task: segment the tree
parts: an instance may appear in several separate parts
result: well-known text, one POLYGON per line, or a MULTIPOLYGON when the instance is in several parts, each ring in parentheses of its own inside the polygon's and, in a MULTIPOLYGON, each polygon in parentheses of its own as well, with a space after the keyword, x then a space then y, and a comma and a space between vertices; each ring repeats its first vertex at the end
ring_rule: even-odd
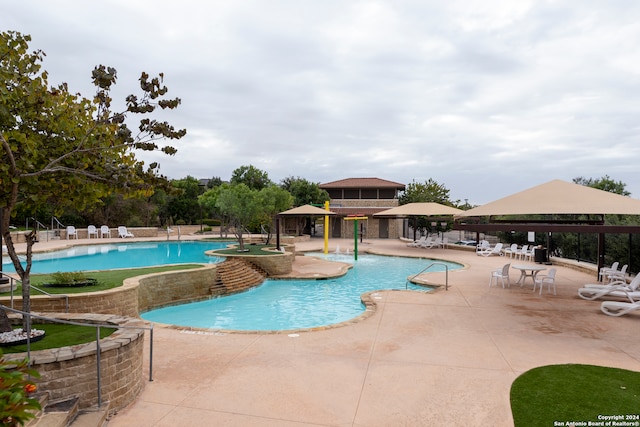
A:
POLYGON ((261 170, 251 165, 247 166, 242 166, 234 170, 230 182, 232 184, 238 184, 243 183, 251 189, 260 190, 268 186, 273 184, 269 178, 267 172, 261 170))
POLYGON ((244 233, 251 229, 260 232, 264 227, 268 233, 267 242, 271 233, 271 226, 277 213, 287 209, 291 206, 293 198, 287 191, 274 185, 269 186, 260 190, 251 189, 246 184, 231 184, 225 183, 218 187, 209 190, 199 197, 199 202, 203 208, 217 213, 222 222, 229 224, 233 229, 239 244, 240 250, 244 250, 244 233))
MULTIPOLYGON (((248 225, 260 212, 260 202, 258 198, 258 191, 250 188, 243 183, 234 185, 228 184, 223 184, 215 195, 215 205, 221 214, 226 218, 233 229, 239 244, 239 250, 244 251, 244 234, 248 225)), ((217 190, 211 190, 212 192, 217 190)))
POLYGON ((430 178, 424 184, 418 183, 414 181, 406 186, 406 188, 399 198, 399 204, 401 205, 410 203, 427 202, 439 203, 450 206, 455 205, 449 199, 449 194, 450 190, 443 185, 430 178))
MULTIPOLYGON (((293 206, 300 206, 308 204, 315 205, 322 205, 326 201, 330 200, 330 197, 327 191, 320 188, 318 183, 313 183, 305 179, 299 177, 295 178, 291 176, 286 178, 281 181, 281 187, 289 192, 294 198, 293 206)), ((297 218, 298 223, 302 225, 303 233, 311 234, 312 220, 310 217, 305 217, 301 218, 297 218)))
POLYGON ((629 196, 632 194, 626 190, 626 184, 621 181, 615 181, 607 175, 597 179, 591 178, 577 177, 573 179, 574 183, 598 189, 625 196, 629 196))
MULTIPOLYGON (((450 190, 443 185, 430 178, 424 184, 413 181, 407 185, 405 190, 399 197, 399 204, 402 205, 410 203, 425 203, 427 202, 438 203, 449 206, 454 206, 459 203, 449 201, 449 194, 450 190)), ((420 216, 416 218, 415 225, 416 229, 422 232, 425 230, 430 233, 441 232, 447 231, 451 226, 448 222, 443 228, 442 221, 436 221, 435 228, 432 224, 432 219, 425 216, 420 216)))
POLYGON ((199 180, 191 176, 184 178, 171 181, 173 189, 172 196, 169 201, 167 206, 168 212, 174 223, 182 220, 186 224, 194 224, 199 222, 201 213, 200 206, 198 202, 198 198, 204 191, 204 186, 201 186, 199 180))
MULTIPOLYGON (((45 53, 41 51, 28 52, 30 36, 11 31, 0 33, 0 183, 0 227, 9 255, 22 282, 23 311, 30 312, 30 274, 33 246, 37 239, 34 229, 26 235, 26 265, 22 267, 9 228, 10 218, 18 208, 31 213, 46 206, 54 206, 58 212, 71 207, 81 210, 89 208, 111 193, 151 195, 157 176, 157 164, 153 163, 147 167, 135 158, 135 150, 158 150, 172 156, 176 151, 173 146, 159 144, 160 140, 181 138, 186 134, 186 130, 177 130, 166 122, 160 122, 146 117, 158 108, 173 109, 179 107, 180 99, 166 99, 167 88, 163 84, 163 74, 153 78, 143 72, 140 78, 140 97, 130 94, 126 99, 126 110, 121 112, 112 112, 110 91, 116 83, 117 73, 115 69, 101 65, 94 68, 91 79, 97 91, 92 100, 70 92, 65 82, 53 88, 48 86, 48 74, 40 68, 45 53), (134 115, 141 115, 135 137, 126 121, 134 115)), ((23 322, 26 330, 31 328, 26 316, 23 322)))
POLYGON ((282 180, 280 186, 287 191, 294 197, 293 206, 300 206, 308 204, 317 205, 323 204, 330 199, 328 192, 320 188, 318 183, 314 183, 299 177, 295 178, 291 176, 282 180))

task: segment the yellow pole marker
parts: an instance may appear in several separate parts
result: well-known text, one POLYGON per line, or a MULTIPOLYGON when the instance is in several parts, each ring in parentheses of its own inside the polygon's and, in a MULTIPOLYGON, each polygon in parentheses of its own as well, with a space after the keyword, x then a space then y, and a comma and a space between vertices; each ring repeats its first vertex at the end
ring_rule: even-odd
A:
MULTIPOLYGON (((328 254, 328 249, 329 227, 329 215, 325 215, 324 218, 324 254, 328 254)), ((325 201, 324 206, 325 210, 329 212, 329 201, 325 201)))

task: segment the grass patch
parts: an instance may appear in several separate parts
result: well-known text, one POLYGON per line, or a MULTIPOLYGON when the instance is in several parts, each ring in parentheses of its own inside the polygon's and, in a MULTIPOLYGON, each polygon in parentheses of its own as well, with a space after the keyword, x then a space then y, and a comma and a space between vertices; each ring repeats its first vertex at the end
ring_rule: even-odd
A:
MULTIPOLYGON (((96 337, 96 328, 89 326, 82 326, 63 324, 39 324, 33 323, 33 329, 45 330, 45 337, 39 341, 30 344, 32 351, 69 346, 95 341, 96 337)), ((24 345, 0 347, 3 353, 19 353, 28 351, 25 343, 24 345)), ((117 329, 113 328, 100 328, 100 338, 104 338, 112 334, 117 329)))
MULTIPOLYGON (((127 269, 109 270, 93 272, 84 272, 87 277, 97 280, 98 284, 94 286, 57 288, 55 287, 42 287, 43 290, 51 294, 67 294, 102 291, 122 286, 124 280, 128 278, 148 274, 170 271, 198 268, 203 266, 196 264, 185 264, 183 265, 176 265, 127 269)), ((31 276, 31 283, 35 286, 40 287, 46 283, 50 283, 54 281, 53 277, 56 273, 50 274, 39 274, 31 276)), ((21 295, 22 287, 20 284, 14 292, 14 295, 21 295)), ((33 288, 30 295, 40 295, 43 294, 33 288)), ((0 293, 0 296, 9 296, 10 292, 0 293)))
POLYGON ((224 249, 220 249, 213 251, 217 254, 221 254, 222 255, 226 254, 233 255, 260 255, 264 256, 278 254, 273 252, 266 251, 263 249, 275 249, 275 245, 268 245, 248 244, 244 245, 245 251, 243 252, 239 252, 239 247, 236 247, 224 249))
POLYGON ((616 421, 640 422, 640 372, 599 366, 572 364, 539 367, 526 372, 515 380, 511 389, 511 406, 515 427, 558 426, 569 426, 568 422, 576 422, 576 425, 608 425, 599 416, 616 415, 624 417, 616 421), (593 424, 603 421, 603 424, 593 424))

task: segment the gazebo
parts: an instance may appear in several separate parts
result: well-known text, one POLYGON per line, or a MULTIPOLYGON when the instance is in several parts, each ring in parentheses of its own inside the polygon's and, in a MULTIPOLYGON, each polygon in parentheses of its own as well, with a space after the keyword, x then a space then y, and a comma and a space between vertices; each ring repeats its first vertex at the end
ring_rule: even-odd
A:
POLYGON ((374 217, 387 217, 402 218, 411 217, 414 221, 414 240, 417 240, 415 238, 417 218, 420 216, 433 216, 440 217, 458 215, 465 211, 449 206, 432 202, 418 202, 416 203, 409 203, 373 214, 374 217))
POLYGON ((604 233, 640 234, 640 226, 605 225, 604 219, 606 214, 640 215, 640 200, 593 188, 560 180, 553 180, 548 182, 463 212, 457 216, 454 229, 477 232, 492 231, 564 232, 581 233, 598 233, 598 270, 603 266, 604 254, 604 233), (546 215, 563 216, 562 219, 522 219, 528 215, 546 215), (488 218, 488 222, 480 223, 481 217, 488 218), (576 218, 585 215, 589 218, 576 218))

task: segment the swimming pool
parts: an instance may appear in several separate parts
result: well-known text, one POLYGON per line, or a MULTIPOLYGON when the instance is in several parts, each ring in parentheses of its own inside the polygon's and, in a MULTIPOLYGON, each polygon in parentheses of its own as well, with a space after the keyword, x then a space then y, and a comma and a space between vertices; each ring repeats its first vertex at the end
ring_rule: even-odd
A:
MULTIPOLYGON (((361 254, 355 263, 352 256, 333 254, 307 254, 338 261, 348 262, 354 264, 347 274, 341 277, 324 280, 276 280, 268 279, 262 284, 243 293, 192 303, 166 307, 142 313, 141 318, 150 321, 188 327, 205 328, 215 330, 241 330, 245 331, 286 330, 306 329, 335 324, 352 319, 362 314, 366 310, 360 299, 362 293, 376 290, 405 289, 407 276, 417 274, 434 260, 361 254)), ((450 270, 463 268, 459 263, 445 262, 450 270)), ((408 288, 412 290, 428 291, 429 289, 409 283, 408 288)), ((439 271, 435 268, 429 271, 439 271)))
MULTIPOLYGON (((224 248, 231 242, 207 241, 167 241, 163 242, 110 243, 104 244, 76 246, 62 250, 33 254, 32 274, 94 270, 104 270, 186 263, 217 263, 225 258, 204 255, 207 250, 224 248)), ((8 256, 4 256, 2 261, 4 273, 14 273, 15 269, 8 256)))

